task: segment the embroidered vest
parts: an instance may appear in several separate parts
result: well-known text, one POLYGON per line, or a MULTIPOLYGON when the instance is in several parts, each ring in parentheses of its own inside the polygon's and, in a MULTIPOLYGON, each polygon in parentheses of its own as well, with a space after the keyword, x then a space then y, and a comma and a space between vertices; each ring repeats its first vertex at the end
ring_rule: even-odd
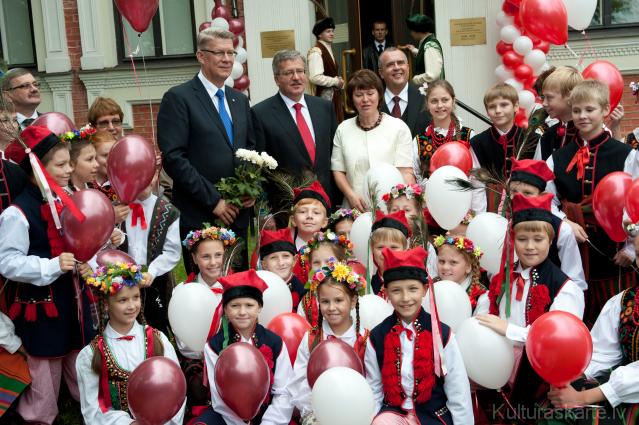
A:
POLYGON ((539 141, 541 149, 542 160, 546 161, 554 152, 568 144, 575 136, 577 131, 572 121, 568 121, 565 130, 560 130, 562 123, 560 122, 548 128, 543 134, 539 141), (561 136, 562 131, 565 133, 561 136))
POLYGON ((336 62, 331 55, 327 48, 323 44, 318 41, 315 46, 321 51, 321 55, 323 63, 324 71, 324 75, 330 77, 334 77, 338 76, 338 68, 336 62))
MULTIPOLYGON (((430 160, 438 147, 443 143, 436 140, 429 132, 428 126, 424 133, 417 135, 418 151, 422 173, 423 177, 428 177, 430 174, 429 167, 430 169, 430 160)), ((464 126, 459 130, 459 134, 455 134, 453 137, 453 141, 457 141, 465 143, 467 147, 470 142, 470 137, 472 129, 464 126)))
POLYGON ((301 299, 305 295, 307 291, 304 287, 304 285, 297 276, 293 274, 287 283, 288 288, 291 293, 292 301, 292 311, 296 312, 301 299))
MULTIPOLYGON (((433 48, 439 51, 443 58, 443 50, 439 41, 435 38, 434 34, 430 34, 430 35, 426 37, 420 45, 418 51, 417 55, 413 63, 413 71, 414 75, 422 74, 426 72, 424 55, 426 48, 433 48)), ((442 68, 440 76, 434 79, 445 79, 445 74, 444 67, 442 64, 442 68)))
POLYGON ((639 360, 639 287, 635 286, 624 291, 621 300, 621 309, 619 329, 619 340, 623 356, 622 365, 626 365, 639 360))
POLYGON ((496 128, 492 127, 472 138, 471 145, 481 167, 489 171, 501 179, 509 177, 511 168, 511 157, 516 156, 515 147, 523 131, 517 126, 513 126, 508 133, 504 135, 505 146, 500 143, 501 136, 496 128))

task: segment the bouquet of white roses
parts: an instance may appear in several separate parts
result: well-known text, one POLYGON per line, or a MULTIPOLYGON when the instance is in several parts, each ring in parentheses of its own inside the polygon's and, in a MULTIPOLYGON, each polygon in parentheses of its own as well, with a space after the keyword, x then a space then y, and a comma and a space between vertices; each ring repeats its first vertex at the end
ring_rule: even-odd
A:
POLYGON ((242 208, 242 199, 246 198, 250 198, 254 199, 258 198, 262 191, 262 185, 267 179, 263 176, 264 170, 272 170, 276 169, 278 165, 276 160, 265 152, 258 153, 256 151, 244 149, 238 149, 236 152, 236 157, 241 160, 241 164, 236 168, 234 176, 221 179, 215 186, 226 203, 242 208))

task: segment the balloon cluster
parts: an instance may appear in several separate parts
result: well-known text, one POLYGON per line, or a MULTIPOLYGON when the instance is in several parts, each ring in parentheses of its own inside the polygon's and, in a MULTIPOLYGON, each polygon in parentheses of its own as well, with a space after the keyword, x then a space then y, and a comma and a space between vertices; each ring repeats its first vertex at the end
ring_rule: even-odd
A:
POLYGON ((233 44, 237 53, 230 76, 225 83, 228 86, 243 92, 249 88, 250 81, 244 70, 244 64, 247 59, 247 52, 244 46, 244 39, 242 35, 245 29, 243 21, 238 18, 232 18, 226 7, 222 6, 220 0, 216 0, 215 5, 211 13, 211 21, 202 22, 197 30, 201 31, 210 27, 216 29, 231 31, 234 35, 233 44))

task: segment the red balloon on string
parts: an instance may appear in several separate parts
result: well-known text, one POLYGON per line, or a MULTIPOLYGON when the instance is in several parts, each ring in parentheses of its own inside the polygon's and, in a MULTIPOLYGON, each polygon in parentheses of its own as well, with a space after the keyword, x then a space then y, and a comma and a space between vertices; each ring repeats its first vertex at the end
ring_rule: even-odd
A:
POLYGON ((237 18, 233 18, 229 20, 228 21, 229 27, 229 31, 230 31, 237 36, 243 33, 245 29, 244 23, 239 19, 237 18))
POLYGON ((243 342, 238 342, 230 345, 222 351, 217 361, 214 373, 215 383, 221 398, 235 414, 245 421, 248 421, 256 416, 269 391, 270 383, 270 372, 264 356, 251 344, 243 342))
POLYGON ((275 333, 282 338, 286 345, 291 362, 291 365, 295 363, 298 348, 302 340, 304 335, 311 327, 309 323, 302 317, 295 313, 284 313, 275 317, 268 323, 267 328, 275 333))
POLYGON ((600 225, 611 239, 616 242, 623 242, 627 237, 623 227, 623 209, 625 204, 626 194, 632 183, 632 177, 627 173, 619 171, 606 175, 597 185, 593 194, 593 198, 592 203, 595 217, 600 225))
POLYGON ((131 263, 135 264, 135 260, 126 253, 120 250, 116 249, 105 249, 107 250, 102 250, 97 253, 96 261, 99 266, 105 266, 109 264, 114 264, 118 262, 125 263, 131 263))
POLYGON ((639 222, 639 179, 635 179, 631 184, 626 193, 625 198, 625 207, 629 217, 632 222, 635 223, 639 222))
POLYGON ((233 39, 233 44, 234 48, 237 48, 239 45, 239 36, 234 36, 233 39))
POLYGON ((514 74, 517 79, 523 82, 525 82, 530 78, 533 76, 533 71, 531 67, 529 65, 525 64, 519 64, 514 70, 514 74))
POLYGON ((513 45, 509 43, 505 43, 502 39, 497 43, 496 47, 496 50, 499 55, 502 56, 507 52, 513 50, 513 45))
POLYGON ((502 11, 506 14, 510 16, 514 16, 518 15, 519 9, 519 7, 514 5, 513 4, 506 1, 502 4, 502 11))
POLYGON ((111 150, 107 162, 107 173, 110 182, 120 200, 124 203, 130 203, 136 200, 140 193, 149 186, 155 173, 156 154, 151 144, 142 137, 138 135, 127 135, 118 141, 111 150))
POLYGON ((568 38, 568 25, 566 8, 562 0, 522 0, 519 11, 519 15, 522 25, 526 31, 540 39, 556 45, 561 45, 565 44, 568 38))
POLYGON ((533 43, 533 49, 536 49, 540 50, 546 54, 548 54, 548 53, 550 49, 550 44, 546 41, 542 40, 538 40, 533 43))
POLYGON ((31 125, 36 126, 45 127, 58 136, 69 131, 74 131, 75 125, 71 119, 63 113, 55 112, 49 112, 38 116, 32 123, 31 125))
POLYGON ((77 261, 84 262, 89 261, 109 239, 115 226, 115 215, 112 204, 105 195, 94 189, 86 189, 75 192, 70 198, 85 216, 85 220, 81 222, 65 207, 60 214, 60 219, 63 231, 63 238, 67 248, 74 256, 77 261))
POLYGON ((449 142, 439 146, 431 158, 429 170, 431 174, 440 167, 447 165, 455 166, 467 174, 472 167, 472 157, 469 149, 462 142, 449 142))
POLYGON ((120 13, 130 24, 133 29, 139 33, 143 33, 149 26, 153 17, 156 13, 159 5, 159 0, 115 0, 116 6, 120 13))
POLYGON ((200 32, 207 28, 211 27, 211 22, 206 21, 208 22, 204 22, 201 24, 200 25, 198 29, 198 32, 200 32))
POLYGON ((358 372, 363 375, 363 368, 362 363, 352 346, 336 338, 325 340, 318 344, 312 352, 309 359, 307 369, 307 379, 310 387, 313 388, 315 382, 320 375, 325 371, 334 367, 348 367, 358 372))
POLYGON ((222 18, 226 19, 228 21, 231 17, 230 13, 229 12, 225 6, 219 5, 219 2, 216 2, 216 6, 213 9, 211 13, 211 18, 214 19, 219 17, 222 18))
POLYGON ((523 108, 519 108, 515 116, 515 124, 519 127, 525 129, 528 127, 528 119, 526 113, 526 112, 523 108))
POLYGON ((532 367, 545 381, 559 388, 564 387, 581 375, 588 365, 592 355, 592 340, 588 329, 579 318, 570 313, 558 310, 546 313, 541 316, 531 325, 526 342, 526 353, 532 367))
POLYGON ((523 63, 523 57, 515 52, 516 51, 508 51, 502 56, 502 60, 506 68, 508 68, 514 70, 520 65, 523 63))
POLYGON ((128 381, 127 398, 130 410, 137 422, 143 425, 154 425, 163 424, 171 420, 180 410, 186 397, 186 381, 183 373, 178 364, 164 356, 155 356, 147 359, 138 365, 131 374, 128 381))
POLYGON ((607 85, 610 92, 610 111, 612 112, 619 103, 622 97, 624 88, 624 80, 617 67, 608 61, 598 60, 586 67, 582 73, 583 79, 595 79, 607 85))
POLYGON ((250 81, 247 75, 245 74, 244 74, 239 78, 235 80, 234 79, 234 83, 233 88, 234 88, 239 91, 243 91, 247 89, 250 85, 250 81))

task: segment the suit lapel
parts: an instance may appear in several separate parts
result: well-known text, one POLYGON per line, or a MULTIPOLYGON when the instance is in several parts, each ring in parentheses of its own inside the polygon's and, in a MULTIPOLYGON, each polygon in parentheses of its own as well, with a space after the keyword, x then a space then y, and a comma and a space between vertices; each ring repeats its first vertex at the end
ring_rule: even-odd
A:
MULTIPOLYGON (((273 103, 274 115, 280 122, 286 133, 293 135, 295 140, 294 144, 300 155, 310 164, 310 158, 296 123, 293 118, 280 94, 279 93, 275 95, 275 100, 273 103)), ((316 128, 314 122, 313 127, 316 141, 318 138, 318 131, 316 128)), ((312 118, 313 114, 310 106, 307 101, 307 106, 309 109, 309 113, 312 118)))
POLYGON ((230 147, 230 142, 227 135, 225 128, 214 104, 206 89, 202 83, 197 76, 193 80, 193 88, 196 96, 202 104, 203 108, 209 116, 212 122, 214 122, 230 147))
POLYGON ((415 126, 421 105, 419 104, 423 101, 417 90, 412 87, 409 82, 408 89, 408 104, 406 108, 402 117, 408 125, 412 133, 415 126))

